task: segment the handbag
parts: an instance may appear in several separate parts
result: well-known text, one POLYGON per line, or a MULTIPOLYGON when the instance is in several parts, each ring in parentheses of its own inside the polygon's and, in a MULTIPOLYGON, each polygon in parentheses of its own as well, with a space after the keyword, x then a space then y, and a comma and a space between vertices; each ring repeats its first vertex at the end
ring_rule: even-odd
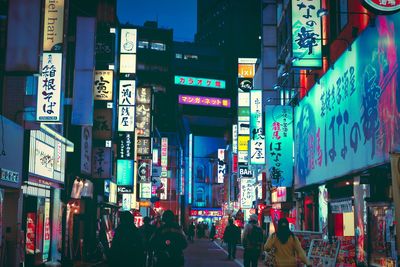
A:
POLYGON ((264 264, 265 266, 274 267, 276 266, 276 262, 275 247, 272 247, 271 249, 264 251, 264 264))

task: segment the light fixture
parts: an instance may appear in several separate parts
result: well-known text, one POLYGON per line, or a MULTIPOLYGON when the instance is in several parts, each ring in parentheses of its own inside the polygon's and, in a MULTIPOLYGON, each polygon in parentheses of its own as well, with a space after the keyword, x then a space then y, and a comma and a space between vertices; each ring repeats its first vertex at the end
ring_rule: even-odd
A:
POLYGON ((325 16, 329 14, 328 10, 325 8, 320 8, 317 12, 317 16, 320 17, 321 17, 325 16))
POLYGON ((296 61, 300 59, 297 57, 293 57, 291 60, 292 63, 296 62, 296 61))
POLYGON ((289 72, 286 72, 286 71, 282 73, 281 76, 282 77, 287 77, 289 74, 289 72))
POLYGON ((273 86, 273 87, 274 90, 278 90, 282 87, 280 85, 276 84, 273 86))

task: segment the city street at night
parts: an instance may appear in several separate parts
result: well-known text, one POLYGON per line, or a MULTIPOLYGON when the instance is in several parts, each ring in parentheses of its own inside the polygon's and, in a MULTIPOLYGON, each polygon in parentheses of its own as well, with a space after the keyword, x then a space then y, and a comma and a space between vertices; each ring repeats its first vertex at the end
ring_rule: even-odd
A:
POLYGON ((400 267, 400 0, 57 0, 0 0, 0 267, 254 267, 258 266, 291 267, 400 267))

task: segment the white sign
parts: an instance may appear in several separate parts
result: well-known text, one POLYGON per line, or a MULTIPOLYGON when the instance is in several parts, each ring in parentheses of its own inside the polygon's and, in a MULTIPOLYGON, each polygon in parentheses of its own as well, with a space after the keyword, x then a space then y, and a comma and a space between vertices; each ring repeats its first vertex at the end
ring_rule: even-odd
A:
POLYGON ((112 203, 116 203, 117 201, 117 184, 111 181, 110 184, 110 185, 109 202, 112 203))
POLYGON ((161 184, 160 191, 161 189, 160 195, 160 199, 163 200, 167 200, 168 190, 168 179, 163 177, 162 179, 161 177, 161 184))
POLYGON ((224 183, 224 177, 226 169, 226 165, 224 161, 225 157, 225 150, 223 149, 218 149, 218 170, 217 183, 224 183))
POLYGON ((118 111, 118 131, 123 132, 132 132, 134 131, 135 121, 135 107, 133 106, 119 106, 118 111))
POLYGON ((137 30, 135 29, 121 29, 121 41, 120 52, 122 53, 131 54, 135 54, 136 52, 137 34, 137 30))
POLYGON ((38 140, 35 140, 35 173, 44 177, 48 178, 53 179, 54 163, 54 148, 38 140))
POLYGON ((238 125, 236 124, 235 123, 232 127, 232 143, 233 149, 232 147, 232 152, 236 154, 238 151, 238 125))
POLYGON ((265 140, 264 139, 260 139, 258 140, 250 140, 250 164, 255 165, 265 164, 266 160, 265 144, 265 140))
POLYGON ((150 199, 151 197, 151 189, 152 185, 151 182, 148 182, 144 183, 140 183, 140 193, 139 197, 142 199, 150 199))
POLYGON ((120 80, 119 89, 118 105, 122 105, 131 106, 135 104, 136 83, 136 81, 134 80, 120 80))
POLYGON ((253 175, 253 173, 251 169, 250 170, 248 166, 239 166, 239 178, 251 178, 253 175))
POLYGON ((255 201, 256 200, 255 189, 253 185, 254 183, 254 179, 242 179, 240 180, 240 184, 241 204, 241 208, 243 209, 248 208, 252 208, 253 201, 255 201))
POLYGON ((250 133, 250 124, 249 122, 245 122, 239 121, 238 124, 238 134, 241 135, 249 135, 250 133))
POLYGON ((120 73, 132 73, 132 74, 136 73, 136 55, 134 54, 120 54, 120 73))
POLYGON ((122 210, 129 211, 131 208, 131 202, 132 194, 128 193, 124 193, 123 195, 122 193, 122 210))
POLYGON ((244 106, 245 107, 249 107, 250 105, 250 93, 246 92, 239 92, 238 95, 238 106, 240 107, 244 106))
POLYGON ((37 100, 36 117, 36 121, 46 121, 53 122, 60 121, 61 99, 61 81, 62 59, 62 54, 58 53, 43 53, 43 57, 41 73, 38 82, 37 100))
POLYGON ((238 151, 238 163, 247 163, 248 161, 248 151, 238 151))

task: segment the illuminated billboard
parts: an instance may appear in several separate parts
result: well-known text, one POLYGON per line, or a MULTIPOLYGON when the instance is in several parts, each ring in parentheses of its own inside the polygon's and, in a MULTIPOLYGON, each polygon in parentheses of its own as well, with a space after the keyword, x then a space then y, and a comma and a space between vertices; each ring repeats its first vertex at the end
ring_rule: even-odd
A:
POLYGON ((117 181, 118 193, 132 193, 133 191, 133 177, 134 161, 132 160, 117 160, 117 181))
POLYGON ((180 93, 178 97, 179 99, 179 104, 195 105, 206 106, 215 107, 230 108, 231 104, 231 100, 226 98, 207 97, 205 96, 186 95, 182 95, 180 93))
POLYGON ((113 71, 111 70, 95 70, 94 80, 94 84, 93 88, 94 92, 94 100, 112 100, 113 96, 113 71))
POLYGON ((205 78, 200 78, 184 76, 175 76, 174 79, 174 83, 177 85, 192 86, 199 87, 214 88, 221 89, 225 89, 226 85, 224 80, 211 79, 205 78))
POLYGON ((64 0, 46 0, 45 2, 43 36, 43 51, 62 52, 63 37, 64 37, 63 33, 64 13, 64 0))

